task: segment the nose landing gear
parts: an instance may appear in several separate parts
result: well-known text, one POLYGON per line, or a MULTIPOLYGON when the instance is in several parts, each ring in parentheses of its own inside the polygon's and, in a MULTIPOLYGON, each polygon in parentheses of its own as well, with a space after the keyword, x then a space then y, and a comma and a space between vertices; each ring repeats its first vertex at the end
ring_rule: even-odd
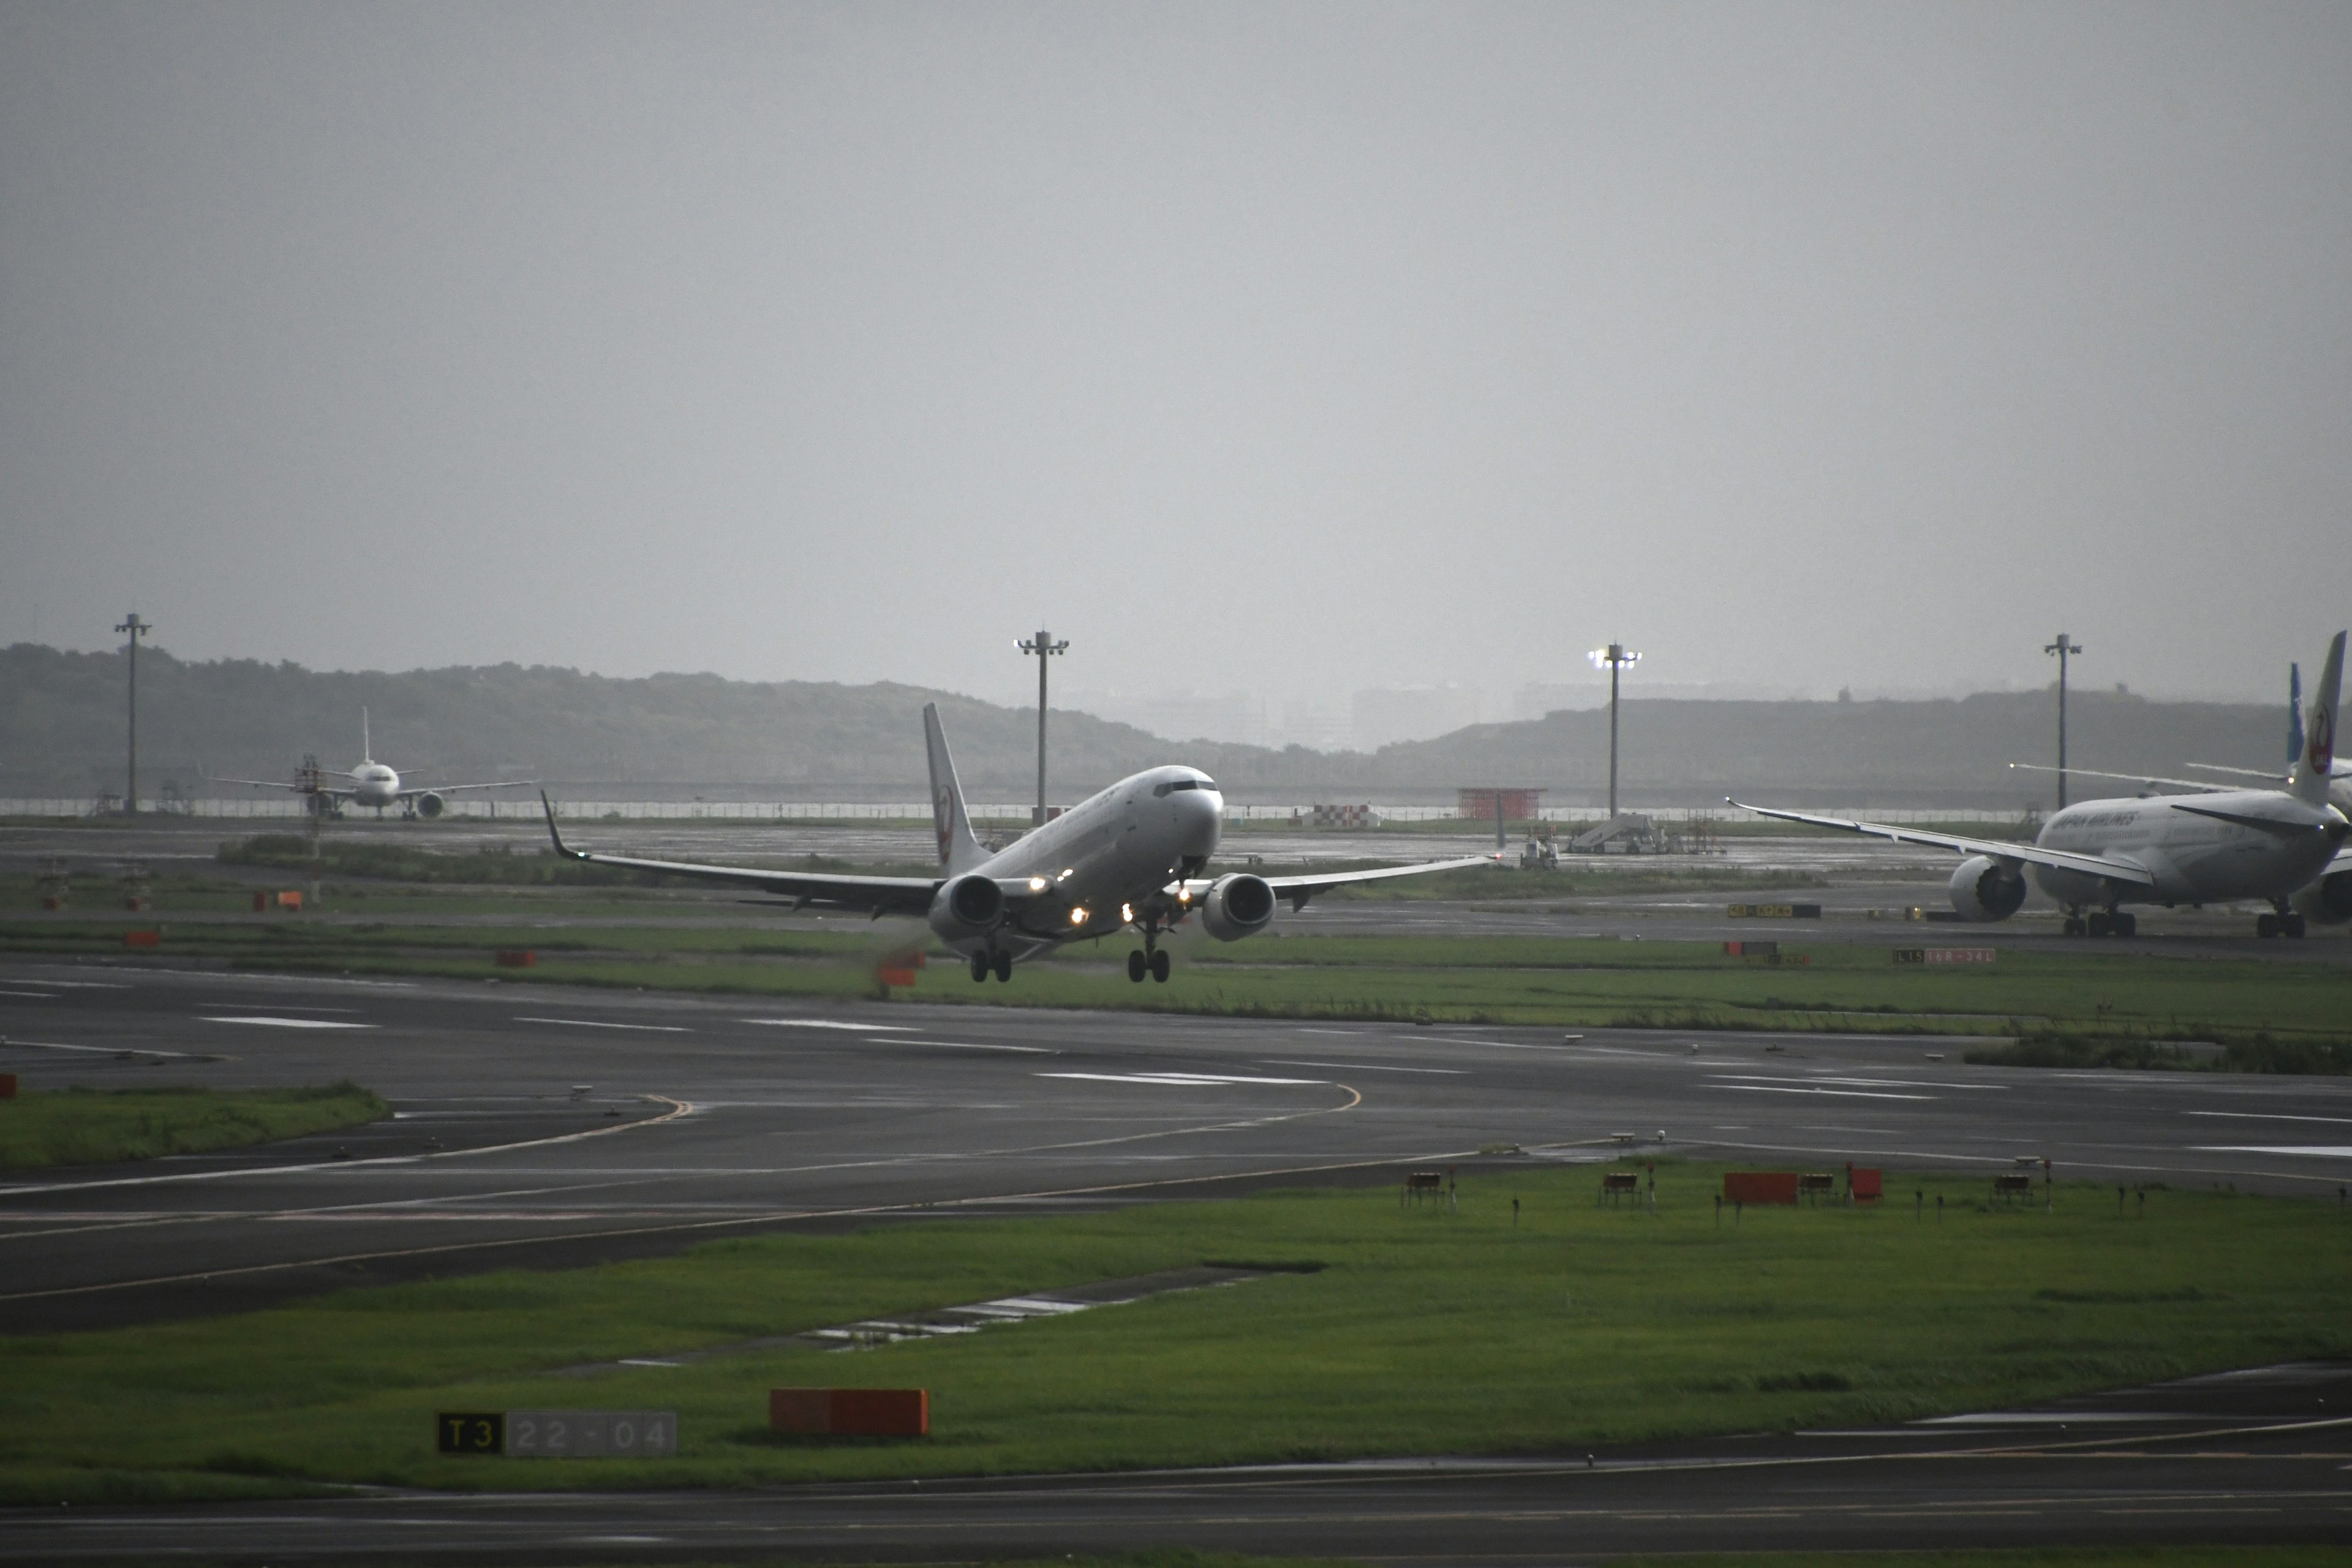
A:
POLYGON ((2071 912, 2066 915, 2063 927, 2063 934, 2071 937, 2086 935, 2094 939, 2110 936, 2130 938, 2137 934, 2136 914, 2119 910, 2094 910, 2086 916, 2071 912))

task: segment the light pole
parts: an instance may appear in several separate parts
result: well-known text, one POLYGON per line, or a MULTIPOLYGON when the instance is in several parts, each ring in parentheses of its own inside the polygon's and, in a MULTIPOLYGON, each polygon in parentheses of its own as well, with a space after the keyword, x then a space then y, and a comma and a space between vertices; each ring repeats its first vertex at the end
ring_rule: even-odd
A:
POLYGON ((1607 668, 1611 675, 1610 763, 1608 808, 1610 818, 1613 821, 1618 814, 1618 784, 1619 690, 1621 671, 1637 662, 1642 655, 1625 648, 1621 643, 1612 642, 1604 648, 1591 651, 1588 657, 1597 668, 1607 668))
POLYGON ((129 706, 127 785, 125 800, 126 815, 135 815, 137 810, 136 657, 140 637, 152 630, 151 625, 142 621, 134 610, 113 630, 128 635, 129 706))
POLYGON ((2045 655, 2055 655, 2059 661, 2057 722, 2057 809, 2063 811, 2067 805, 2066 729, 2067 662, 2070 655, 2078 655, 2084 652, 2083 647, 2072 643, 2068 635, 2061 631, 2053 643, 2044 647, 2045 655))
POLYGON ((1032 826, 1042 826, 1046 820, 1046 757, 1047 669, 1050 657, 1065 653, 1068 646, 1067 640, 1055 641, 1048 631, 1041 628, 1033 640, 1020 640, 1015 644, 1024 653, 1036 656, 1039 660, 1037 783, 1037 802, 1032 826))

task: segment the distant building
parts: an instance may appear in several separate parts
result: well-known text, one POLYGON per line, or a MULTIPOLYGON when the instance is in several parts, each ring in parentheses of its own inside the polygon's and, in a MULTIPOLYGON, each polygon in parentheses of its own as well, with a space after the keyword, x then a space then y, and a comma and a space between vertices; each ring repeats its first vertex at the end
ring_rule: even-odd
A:
POLYGON ((1533 821, 1538 816, 1545 790, 1540 788, 1487 787, 1462 787, 1457 792, 1457 815, 1461 819, 1491 821, 1496 816, 1498 797, 1504 821, 1533 821))
POLYGON ((1324 828, 1368 829, 1381 827, 1382 820, 1370 805, 1339 805, 1316 804, 1304 812, 1293 814, 1291 826, 1324 828))

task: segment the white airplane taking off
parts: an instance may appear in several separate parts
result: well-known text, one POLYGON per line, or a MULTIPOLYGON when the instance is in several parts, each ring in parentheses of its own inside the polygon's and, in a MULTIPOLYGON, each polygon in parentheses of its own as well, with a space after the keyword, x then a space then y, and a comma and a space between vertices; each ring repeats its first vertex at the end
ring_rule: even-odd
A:
POLYGON ((1381 869, 1269 878, 1244 872, 1202 876, 1220 840, 1223 801, 1214 781, 1194 768, 1170 764, 1130 775, 991 855, 974 835, 935 704, 923 710, 941 876, 919 878, 831 875, 645 859, 572 849, 562 838, 553 804, 541 795, 555 851, 573 860, 751 887, 809 905, 923 917, 946 945, 969 959, 972 980, 1010 980, 1013 963, 1076 940, 1107 938, 1133 926, 1144 944, 1129 955, 1129 980, 1168 980, 1171 963, 1159 938, 1196 911, 1210 936, 1231 942, 1268 926, 1281 900, 1300 910, 1313 895, 1339 886, 1496 862, 1489 855, 1381 869))
POLYGON ((1965 920, 2004 920, 2022 906, 2027 877, 2064 909, 2067 935, 2132 935, 2137 921, 2121 904, 2192 905, 2258 899, 2273 906, 2256 921, 2259 936, 2304 936, 2307 911, 2330 919, 2352 915, 2352 854, 2343 848, 2352 823, 2327 800, 2347 634, 2333 638, 2286 787, 2082 802, 2051 816, 2030 847, 1727 803, 1765 816, 1948 848, 1965 857, 1949 884, 1953 907, 1965 920), (2345 910, 2334 912, 2330 889, 2341 890, 2345 910), (2295 903, 2308 889, 2317 898, 2295 903))
POLYGON ((372 807, 380 813, 384 807, 398 805, 405 816, 433 818, 442 814, 447 795, 460 792, 517 787, 537 783, 530 780, 404 787, 396 770, 373 759, 367 710, 362 708, 362 759, 345 774, 331 774, 318 768, 314 762, 299 771, 293 782, 206 777, 208 782, 289 790, 308 797, 312 812, 337 816, 346 804, 372 807), (348 785, 327 783, 329 778, 349 778, 348 785))

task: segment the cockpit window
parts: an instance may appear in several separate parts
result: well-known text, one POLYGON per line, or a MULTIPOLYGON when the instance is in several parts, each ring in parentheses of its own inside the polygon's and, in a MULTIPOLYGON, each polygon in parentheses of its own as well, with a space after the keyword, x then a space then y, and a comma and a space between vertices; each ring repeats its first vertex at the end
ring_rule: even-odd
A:
POLYGON ((1155 786, 1153 793, 1156 797, 1163 797, 1172 792, 1197 790, 1215 790, 1213 780, 1185 778, 1162 783, 1155 786))

